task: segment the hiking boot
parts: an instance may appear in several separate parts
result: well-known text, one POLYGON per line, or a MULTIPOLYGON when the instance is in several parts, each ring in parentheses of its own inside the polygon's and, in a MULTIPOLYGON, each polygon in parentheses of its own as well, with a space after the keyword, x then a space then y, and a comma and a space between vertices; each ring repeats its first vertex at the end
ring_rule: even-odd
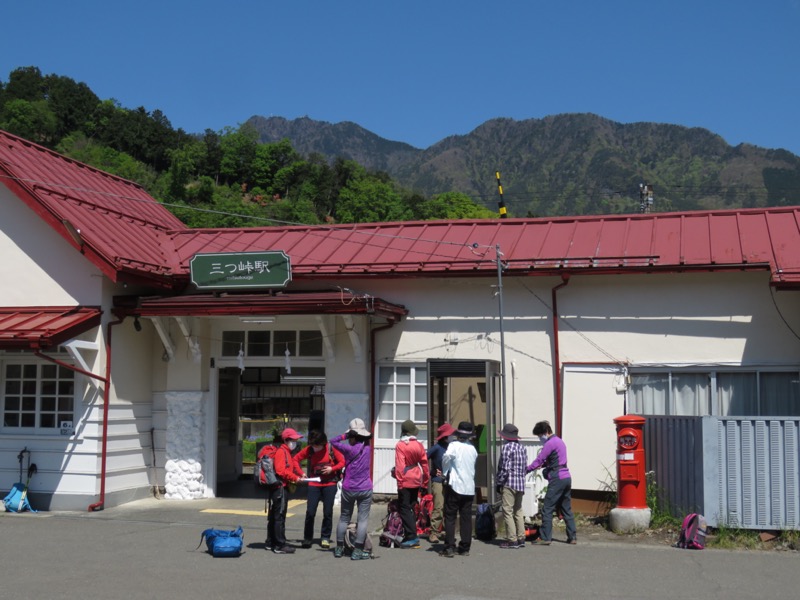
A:
POLYGON ((437 534, 433 533, 435 534, 430 534, 428 539, 430 543, 432 543, 434 544, 439 542, 439 538, 437 534))
POLYGON ((459 556, 461 556, 466 557, 470 555, 470 549, 468 548, 463 547, 459 547, 457 552, 459 556))
POLYGON ((371 558, 371 553, 362 549, 356 548, 352 551, 351 560, 363 560, 371 558))
POLYGON ((420 541, 417 537, 412 539, 406 540, 400 543, 399 546, 401 548, 420 548, 420 541))
POLYGON ((548 546, 552 543, 551 542, 550 540, 546 540, 539 539, 531 541, 531 545, 538 546, 548 546))
POLYGON ((455 552, 453 548, 452 547, 448 547, 443 550, 439 552, 439 556, 444 557, 451 558, 455 556, 455 552))
POLYGON ((295 553, 295 548, 291 546, 287 545, 286 545, 279 547, 274 547, 272 551, 276 554, 291 554, 295 553))
POLYGON ((301 547, 305 549, 311 548, 312 546, 312 541, 310 540, 303 540, 301 544, 301 547))
POLYGON ((331 544, 330 540, 326 539, 322 539, 320 542, 320 547, 324 549, 329 549, 331 545, 331 544))
POLYGON ((516 540, 511 540, 507 541, 504 541, 498 546, 502 549, 516 549, 520 547, 519 544, 516 540))
POLYGON ((577 540, 573 538, 567 540, 567 544, 574 545, 578 544, 577 543, 577 540))
POLYGON ((520 548, 524 548, 526 544, 526 542, 524 538, 522 538, 517 540, 517 547, 520 548))
POLYGON ((341 558, 344 554, 344 546, 337 545, 334 550, 334 557, 337 558, 341 558))

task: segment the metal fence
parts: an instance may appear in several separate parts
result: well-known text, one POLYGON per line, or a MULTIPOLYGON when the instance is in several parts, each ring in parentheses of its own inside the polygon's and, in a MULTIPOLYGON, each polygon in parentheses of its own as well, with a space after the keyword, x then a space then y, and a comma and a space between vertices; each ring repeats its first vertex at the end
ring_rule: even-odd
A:
POLYGON ((760 417, 684 417, 648 416, 644 431, 647 470, 652 471, 662 508, 679 517, 689 512, 700 512, 705 516, 709 525, 762 530, 800 529, 800 418, 760 417))

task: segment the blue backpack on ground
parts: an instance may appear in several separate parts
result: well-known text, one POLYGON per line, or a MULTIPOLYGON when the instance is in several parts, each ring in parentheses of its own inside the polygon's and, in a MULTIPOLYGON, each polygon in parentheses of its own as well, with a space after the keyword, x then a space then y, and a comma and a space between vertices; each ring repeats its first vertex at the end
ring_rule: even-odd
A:
POLYGON ((704 549, 706 540, 707 528, 707 524, 704 516, 697 513, 690 513, 684 519, 682 523, 679 540, 674 547, 689 549, 704 549))
POLYGON ((236 530, 223 530, 210 528, 203 531, 201 535, 201 540, 198 549, 205 539, 209 553, 215 557, 238 557, 242 553, 243 543, 243 530, 240 525, 236 530))
POLYGON ((487 503, 481 503, 477 508, 475 523, 475 534, 477 539, 484 541, 490 541, 496 538, 496 526, 493 509, 491 505, 487 503))
POLYGON ((36 510, 32 508, 28 500, 26 492, 27 488, 26 484, 20 483, 16 483, 12 488, 3 501, 6 511, 17 513, 26 511, 37 512, 36 510))

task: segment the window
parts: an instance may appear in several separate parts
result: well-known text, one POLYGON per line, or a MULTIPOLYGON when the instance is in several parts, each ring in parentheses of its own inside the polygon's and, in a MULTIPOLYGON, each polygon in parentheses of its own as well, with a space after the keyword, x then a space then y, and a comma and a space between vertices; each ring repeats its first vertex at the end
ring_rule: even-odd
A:
POLYGON ((402 366, 383 366, 379 368, 378 381, 378 395, 377 438, 396 440, 400 437, 402 422, 408 419, 412 419, 420 430, 418 437, 423 440, 427 438, 426 434, 428 419, 427 384, 427 371, 426 367, 402 366))
POLYGON ((222 356, 231 357, 236 357, 241 349, 246 357, 274 357, 283 358, 288 348, 291 357, 323 357, 323 341, 321 332, 317 330, 277 330, 271 331, 259 330, 241 331, 222 331, 222 356))
POLYGON ((638 372, 632 369, 628 411, 632 413, 645 415, 728 416, 800 416, 800 374, 796 371, 724 370, 712 371, 697 371, 676 369, 651 372, 638 372))
POLYGON ((75 391, 74 372, 66 367, 40 361, 23 359, 10 362, 2 362, 2 395, 1 400, 4 430, 17 429, 28 429, 49 432, 56 432, 63 421, 73 422, 74 416, 74 401, 75 391))

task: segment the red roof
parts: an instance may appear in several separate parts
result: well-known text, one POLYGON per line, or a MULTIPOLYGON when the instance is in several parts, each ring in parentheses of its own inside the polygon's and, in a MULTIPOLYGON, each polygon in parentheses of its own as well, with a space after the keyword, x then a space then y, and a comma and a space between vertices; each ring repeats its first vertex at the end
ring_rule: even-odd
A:
POLYGON ((508 275, 542 275, 703 270, 708 271, 754 269, 769 271, 774 286, 800 287, 800 207, 527 219, 410 222, 329 226, 264 227, 240 229, 190 230, 136 184, 112 176, 0 131, 0 179, 75 247, 79 249, 113 281, 137 281, 159 287, 178 289, 189 284, 189 260, 197 253, 282 250, 290 256, 293 280, 345 276, 385 277, 408 276, 489 275, 496 273, 495 247, 499 247, 508 275), (73 240, 68 223, 80 232, 80 240, 73 240))
POLYGON ((490 275, 496 272, 496 246, 501 253, 507 274, 549 275, 567 273, 601 273, 749 269, 769 270, 774 284, 800 284, 800 207, 760 209, 525 219, 405 222, 312 227, 306 226, 208 230, 186 230, 173 234, 183 275, 188 274, 188 262, 195 253, 282 250, 290 256, 293 277, 362 276, 490 275))
POLYGON ((186 227, 136 184, 77 162, 13 135, 0 131, 0 180, 45 220, 65 239, 84 254, 112 281, 141 281, 160 286, 170 286, 174 265, 168 232, 186 227), (71 229, 78 231, 80 239, 69 233, 71 229))
POLYGON ((43 349, 59 345, 100 324, 101 309, 85 307, 32 307, 18 308, 0 307, 0 350, 17 349, 43 349))

